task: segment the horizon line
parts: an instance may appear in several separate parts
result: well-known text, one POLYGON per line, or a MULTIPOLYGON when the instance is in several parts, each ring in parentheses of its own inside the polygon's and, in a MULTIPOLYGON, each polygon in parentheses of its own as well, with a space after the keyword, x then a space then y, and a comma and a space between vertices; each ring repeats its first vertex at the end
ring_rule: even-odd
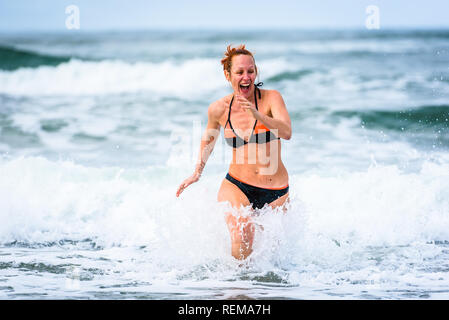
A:
POLYGON ((270 27, 261 28, 259 27, 246 27, 243 31, 241 27, 231 28, 215 26, 216 27, 194 26, 184 27, 180 26, 174 27, 161 26, 149 27, 112 28, 91 28, 69 29, 63 28, 53 29, 48 29, 44 28, 40 29, 18 29, 0 30, 0 34, 27 33, 78 33, 101 32, 140 32, 163 31, 181 32, 194 31, 205 31, 228 32, 239 32, 243 33, 248 32, 256 32, 279 31, 287 30, 290 31, 362 31, 372 32, 393 31, 449 31, 449 25, 445 26, 428 26, 424 25, 420 26, 407 26, 389 26, 376 29, 368 29, 363 26, 340 26, 336 27, 328 26, 316 27, 294 26, 270 27))

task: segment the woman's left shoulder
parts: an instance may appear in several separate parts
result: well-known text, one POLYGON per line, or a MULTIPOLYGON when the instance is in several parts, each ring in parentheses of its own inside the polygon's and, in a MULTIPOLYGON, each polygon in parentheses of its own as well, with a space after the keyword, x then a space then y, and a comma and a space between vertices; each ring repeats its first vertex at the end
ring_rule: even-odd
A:
POLYGON ((268 103, 269 102, 270 104, 283 101, 282 95, 281 94, 278 90, 272 89, 263 89, 262 92, 263 99, 264 97, 268 103))
POLYGON ((270 99, 271 98, 277 98, 282 97, 281 93, 277 90, 273 89, 262 89, 261 91, 263 96, 264 96, 270 99))

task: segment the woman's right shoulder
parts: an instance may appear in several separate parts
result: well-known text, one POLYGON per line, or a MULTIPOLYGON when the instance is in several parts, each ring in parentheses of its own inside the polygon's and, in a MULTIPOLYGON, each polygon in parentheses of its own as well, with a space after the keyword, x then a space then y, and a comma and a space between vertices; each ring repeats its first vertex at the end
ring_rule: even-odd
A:
POLYGON ((232 97, 232 95, 228 95, 226 96, 221 98, 213 102, 209 105, 208 112, 209 115, 212 116, 217 119, 220 119, 225 112, 229 106, 230 101, 232 97))

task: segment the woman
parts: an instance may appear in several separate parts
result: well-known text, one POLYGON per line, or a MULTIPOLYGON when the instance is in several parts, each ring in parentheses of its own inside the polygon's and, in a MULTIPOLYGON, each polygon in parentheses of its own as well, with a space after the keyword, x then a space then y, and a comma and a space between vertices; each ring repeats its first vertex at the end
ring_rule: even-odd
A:
MULTIPOLYGON (((232 147, 233 157, 228 173, 221 185, 218 195, 218 202, 228 201, 237 212, 243 207, 251 205, 252 209, 256 210, 268 205, 274 208, 284 205, 288 199, 288 173, 281 160, 281 138, 289 140, 291 136, 291 121, 282 97, 276 90, 263 90, 259 88, 260 83, 256 84, 257 70, 253 54, 245 48, 245 44, 235 48, 228 47, 222 62, 225 77, 232 87, 234 92, 212 103, 208 109, 208 121, 206 130, 201 141, 199 157, 194 173, 181 184, 177 191, 177 197, 191 184, 198 181, 219 134, 220 127, 224 127, 224 136, 227 143, 232 147)), ((225 215, 231 238, 232 255, 237 259, 245 259, 251 254, 255 229, 250 216, 235 215, 230 212, 225 215)))

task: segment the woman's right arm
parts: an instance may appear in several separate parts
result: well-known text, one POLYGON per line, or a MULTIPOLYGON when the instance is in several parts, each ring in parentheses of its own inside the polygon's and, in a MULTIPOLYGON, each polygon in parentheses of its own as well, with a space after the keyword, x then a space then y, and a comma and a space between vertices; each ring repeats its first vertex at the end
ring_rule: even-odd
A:
POLYGON ((182 184, 179 187, 176 193, 177 198, 190 184, 198 181, 202 173, 207 161, 209 157, 212 152, 219 134, 220 127, 219 120, 223 111, 224 111, 218 101, 211 104, 208 109, 208 120, 206 129, 202 137, 201 141, 199 154, 194 173, 188 178, 184 180, 182 184))

